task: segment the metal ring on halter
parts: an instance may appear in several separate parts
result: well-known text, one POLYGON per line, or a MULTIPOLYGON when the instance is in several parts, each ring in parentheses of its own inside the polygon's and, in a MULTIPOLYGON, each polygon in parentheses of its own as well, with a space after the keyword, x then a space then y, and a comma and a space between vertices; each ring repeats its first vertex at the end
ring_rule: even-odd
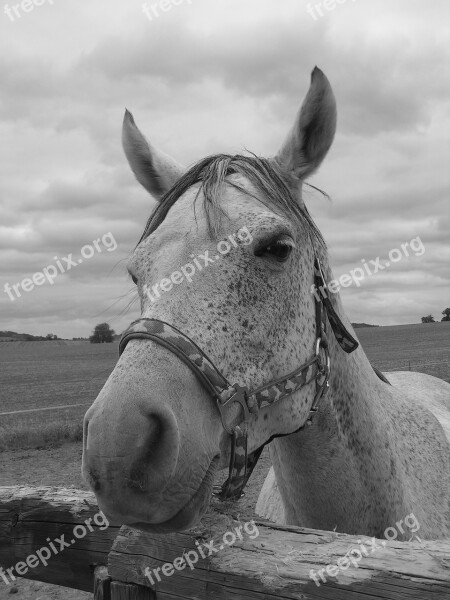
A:
POLYGON ((331 367, 330 358, 328 350, 328 341, 324 333, 322 337, 317 338, 316 343, 315 355, 318 359, 317 363, 318 367, 316 383, 316 393, 309 414, 307 422, 310 426, 313 416, 317 412, 319 403, 322 398, 327 392, 329 387, 329 383, 328 379, 331 371, 331 367), (324 360, 322 360, 321 352, 324 354, 324 360), (319 377, 323 377, 322 381, 319 381, 319 377))
POLYGON ((230 425, 230 411, 233 411, 232 406, 236 403, 240 405, 242 409, 242 415, 241 424, 248 422, 250 415, 247 398, 248 390, 247 386, 240 386, 238 383, 233 386, 236 391, 229 399, 224 402, 217 401, 217 405, 221 416, 222 424, 227 433, 232 435, 235 428, 230 425))
POLYGON ((330 358, 328 350, 328 340, 323 332, 321 337, 317 338, 316 342, 315 355, 318 360, 318 371, 321 372, 328 377, 330 370, 330 358), (323 352, 325 360, 325 365, 322 359, 321 352, 323 352))

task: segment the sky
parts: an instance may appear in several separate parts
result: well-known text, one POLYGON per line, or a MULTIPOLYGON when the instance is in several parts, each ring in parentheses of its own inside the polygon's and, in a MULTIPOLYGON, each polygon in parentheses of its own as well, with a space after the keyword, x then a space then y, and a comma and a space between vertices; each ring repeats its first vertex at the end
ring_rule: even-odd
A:
POLYGON ((104 0, 29 0, 0 5, 0 329, 69 338, 90 336, 96 324, 105 321, 118 333, 139 315, 137 302, 126 308, 136 294, 125 267, 155 202, 133 177, 121 148, 121 126, 125 107, 132 111, 140 128, 154 144, 187 166, 210 153, 251 151, 266 157, 275 154, 287 133, 309 85, 310 73, 316 64, 327 74, 337 99, 338 121, 336 139, 324 163, 309 182, 330 194, 331 202, 308 188, 304 198, 329 247, 331 263, 336 279, 366 266, 364 278, 340 290, 344 306, 351 321, 388 325, 414 323, 430 313, 440 320, 442 310, 450 305, 450 204, 449 200, 450 52, 450 3, 446 0, 352 0, 308 2, 301 0, 163 0, 156 2, 104 0))

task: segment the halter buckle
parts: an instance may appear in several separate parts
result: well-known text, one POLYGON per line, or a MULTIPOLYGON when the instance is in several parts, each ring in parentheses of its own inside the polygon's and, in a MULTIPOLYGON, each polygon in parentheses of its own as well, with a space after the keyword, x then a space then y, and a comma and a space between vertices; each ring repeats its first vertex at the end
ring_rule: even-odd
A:
POLYGON ((316 343, 315 355, 317 359, 316 390, 316 392, 311 409, 310 409, 308 418, 306 423, 311 426, 312 420, 316 412, 317 412, 320 400, 325 396, 329 388, 329 377, 331 370, 330 356, 328 350, 328 341, 324 332, 322 332, 322 337, 317 338, 316 343))
POLYGON ((224 402, 217 400, 217 404, 221 417, 222 423, 224 428, 229 434, 233 434, 233 428, 229 424, 232 419, 230 418, 231 408, 234 403, 237 403, 241 405, 243 413, 243 419, 241 419, 240 423, 245 422, 249 419, 250 415, 247 402, 247 395, 248 389, 246 386, 242 386, 234 383, 233 388, 237 391, 224 402))
POLYGON ((319 371, 323 374, 328 378, 330 371, 330 358, 328 348, 329 346, 327 337, 324 331, 321 332, 321 337, 318 337, 316 341, 315 354, 316 359, 317 357, 319 371), (321 352, 323 353, 324 357, 324 362, 322 359, 321 352))

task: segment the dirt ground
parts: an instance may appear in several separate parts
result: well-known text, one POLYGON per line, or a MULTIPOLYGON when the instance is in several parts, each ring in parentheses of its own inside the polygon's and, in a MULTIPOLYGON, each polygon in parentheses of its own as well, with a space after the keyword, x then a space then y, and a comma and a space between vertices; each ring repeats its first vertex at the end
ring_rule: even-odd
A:
MULTIPOLYGON (((70 443, 54 449, 32 450, 20 450, 0 453, 0 485, 4 486, 25 484, 34 486, 47 485, 80 489, 87 489, 80 472, 82 449, 81 443, 70 443)), ((15 585, 6 585, 0 578, 0 600, 57 600, 92 600, 92 594, 66 588, 18 578, 15 585)), ((270 465, 267 448, 265 449, 246 489, 245 496, 233 506, 233 511, 249 516, 253 514, 259 492, 270 465)))

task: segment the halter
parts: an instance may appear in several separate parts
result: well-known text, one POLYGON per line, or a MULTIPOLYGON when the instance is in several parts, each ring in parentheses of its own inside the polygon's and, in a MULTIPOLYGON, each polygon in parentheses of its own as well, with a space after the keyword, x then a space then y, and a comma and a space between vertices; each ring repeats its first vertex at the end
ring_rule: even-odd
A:
POLYGON ((221 499, 239 499, 265 445, 275 437, 292 434, 278 434, 273 436, 254 452, 247 454, 247 437, 248 421, 251 414, 255 414, 263 407, 273 405, 303 387, 315 381, 315 393, 306 424, 311 424, 313 418, 318 409, 319 403, 328 391, 331 365, 326 332, 326 315, 338 343, 345 352, 351 353, 358 347, 358 343, 346 329, 333 307, 326 292, 327 288, 320 263, 317 256, 314 261, 314 281, 317 294, 315 301, 316 338, 313 356, 305 363, 289 374, 251 391, 245 386, 238 384, 231 385, 202 350, 186 335, 172 325, 156 319, 142 318, 134 321, 123 334, 119 344, 119 357, 131 339, 149 339, 163 346, 172 352, 190 368, 216 402, 224 428, 231 437, 231 452, 228 478, 216 495, 221 499), (231 415, 234 403, 240 406, 240 419, 238 424, 234 424, 231 415))

